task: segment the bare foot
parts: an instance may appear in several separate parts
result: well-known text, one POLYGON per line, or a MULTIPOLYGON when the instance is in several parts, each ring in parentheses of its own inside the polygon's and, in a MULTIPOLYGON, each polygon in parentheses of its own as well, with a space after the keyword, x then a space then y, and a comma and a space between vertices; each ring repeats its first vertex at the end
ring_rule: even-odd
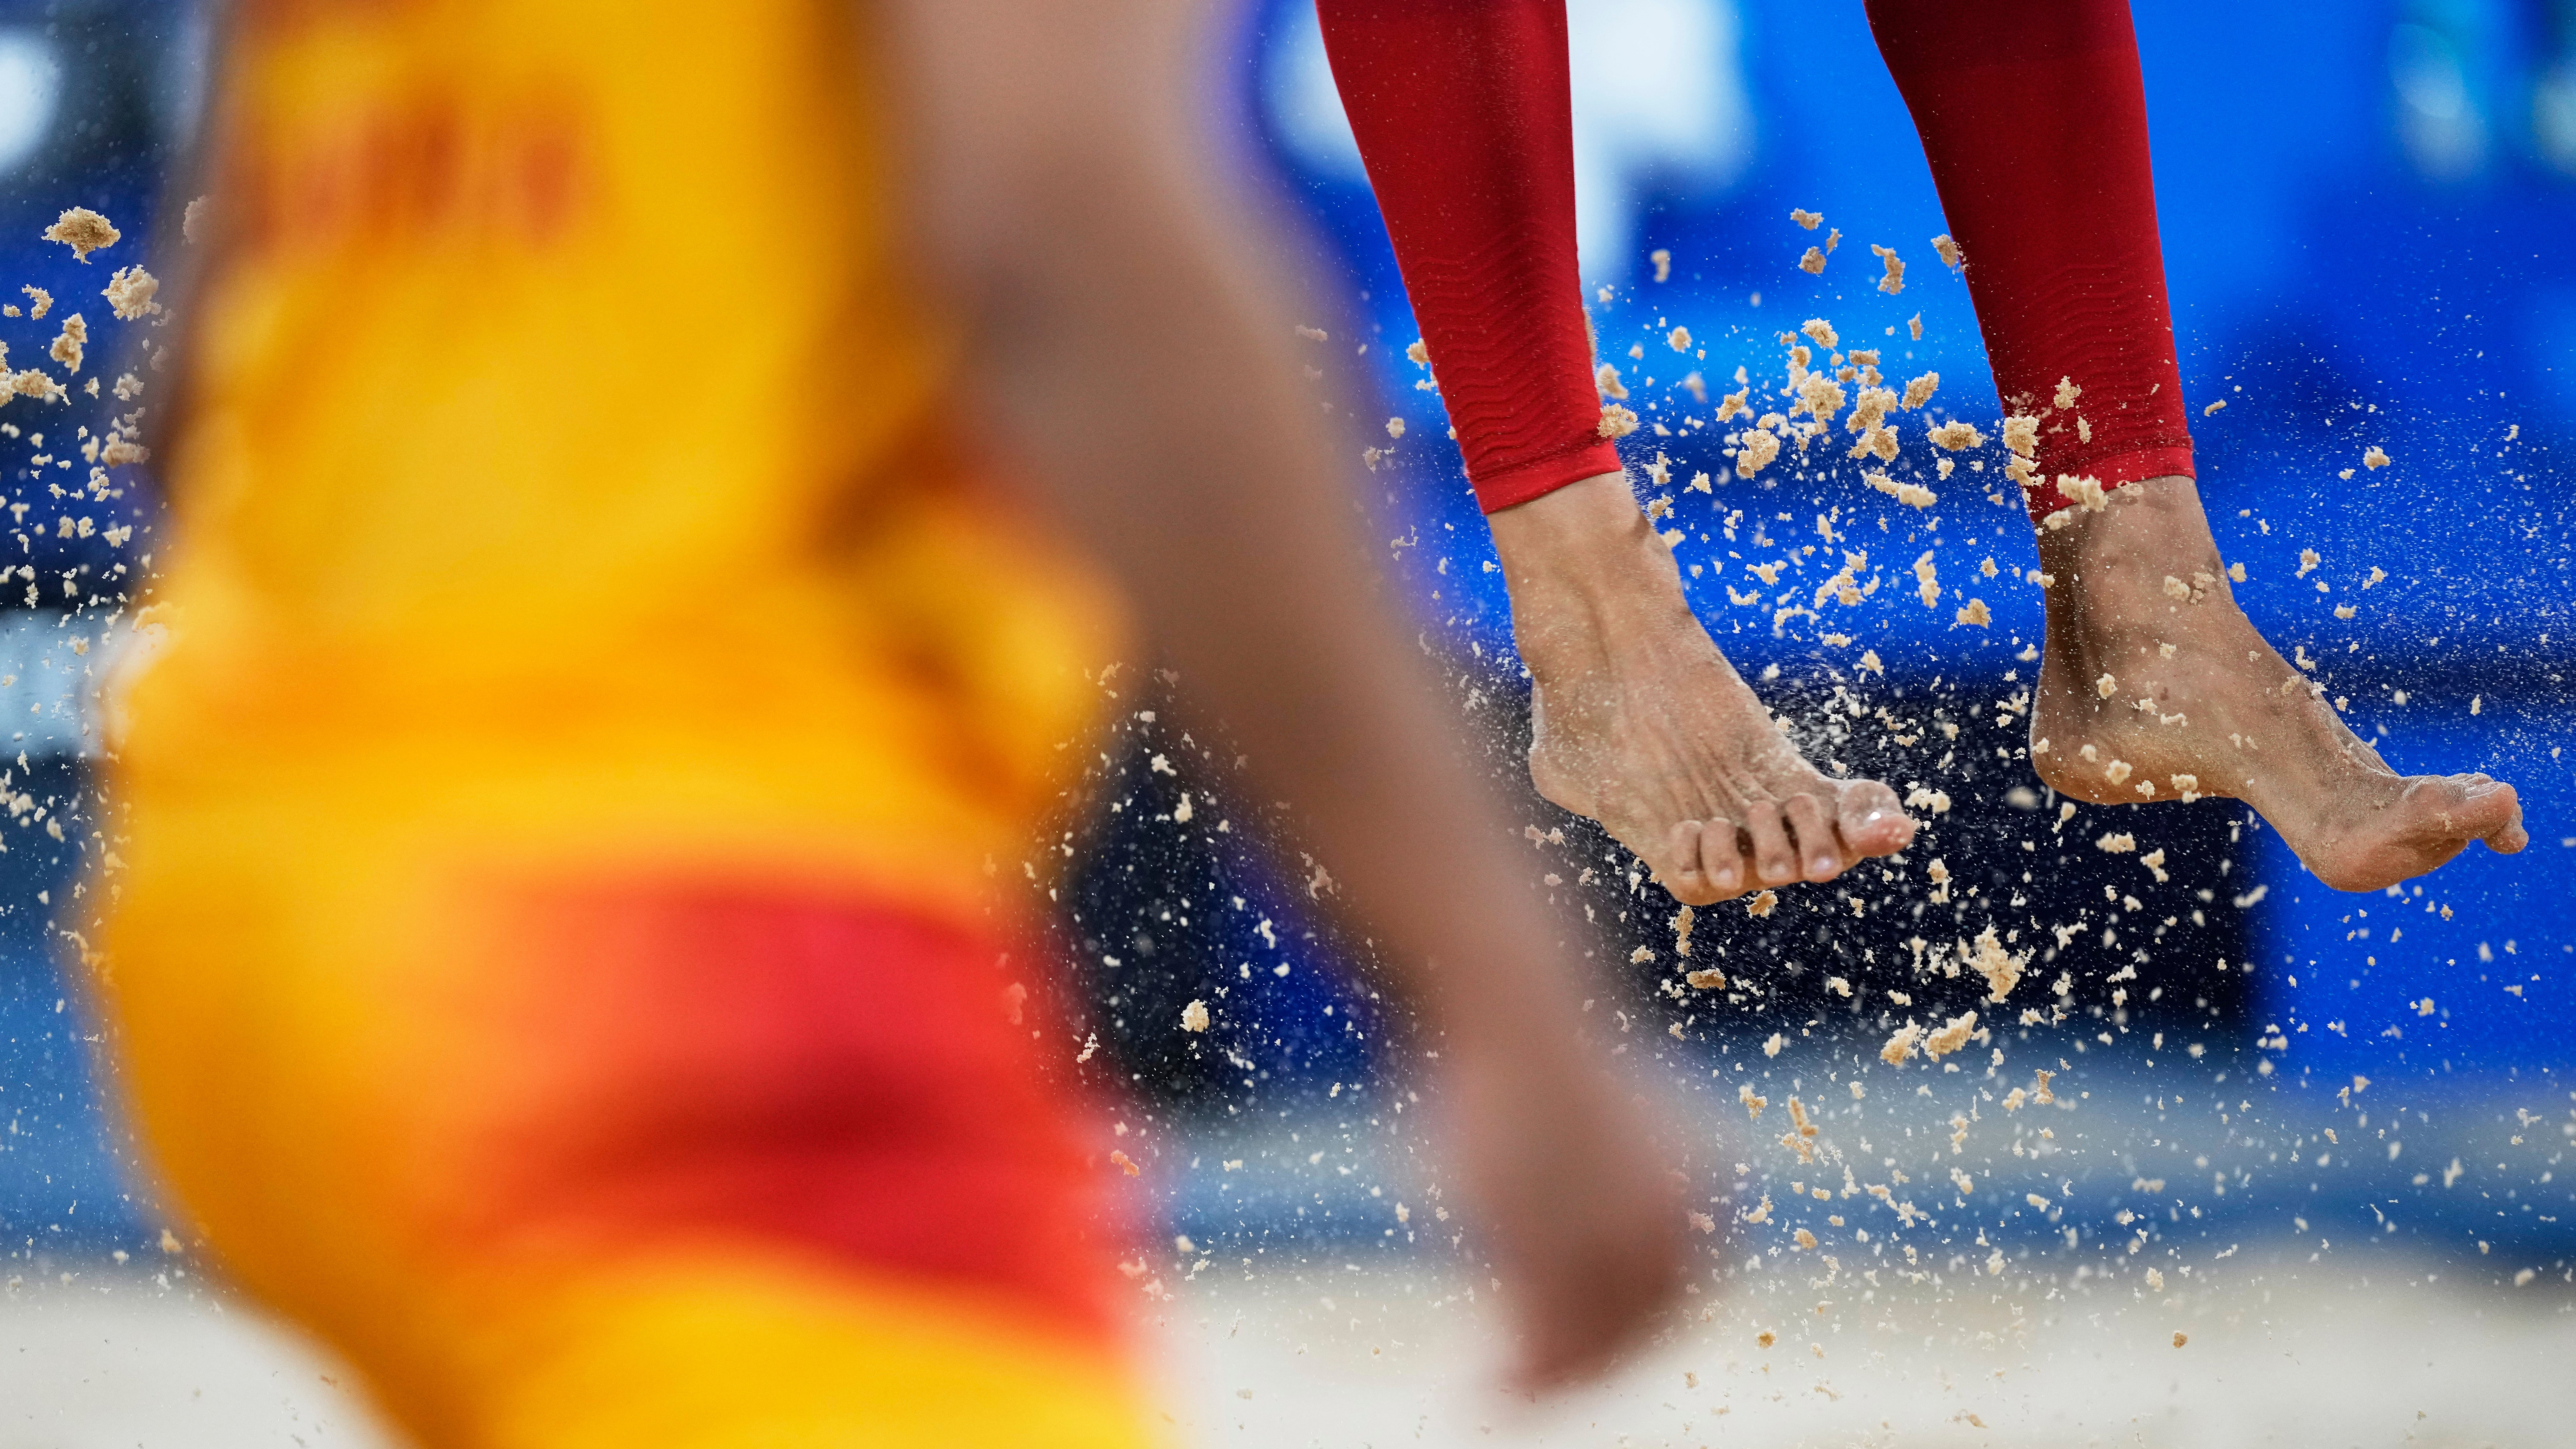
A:
POLYGON ((1532 781, 1547 800, 1596 820, 1645 861, 1675 898, 1699 906, 1770 886, 1831 880, 1864 857, 1892 854, 1910 843, 1916 825, 1881 781, 1828 779, 1806 763, 1715 646, 1686 604, 1673 555, 1641 513, 1622 474, 1606 474, 1583 481, 1489 517, 1505 570, 1518 646, 1533 679, 1532 781))
POLYGON ((2045 651, 2033 720, 2032 762, 2043 779, 2061 793, 2100 805, 2201 794, 2237 798, 2253 806, 2320 880, 2345 891, 2371 891, 2437 868, 2475 839, 2504 854, 2527 844, 2515 791, 2485 775, 2400 776, 2346 726, 2317 686, 2265 642, 2234 602, 2192 479, 2168 477, 2117 490, 2110 505, 2038 535, 2043 567, 2050 574, 2045 651))

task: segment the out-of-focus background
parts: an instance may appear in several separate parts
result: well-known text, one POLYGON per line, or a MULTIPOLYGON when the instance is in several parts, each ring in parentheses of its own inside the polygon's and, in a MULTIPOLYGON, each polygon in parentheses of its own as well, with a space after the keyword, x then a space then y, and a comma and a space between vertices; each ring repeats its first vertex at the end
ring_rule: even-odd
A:
MULTIPOLYGON (((1585 301, 1646 425, 1622 444, 1644 498, 1665 498, 1701 616, 1809 748, 1915 791, 1930 828, 1897 869, 1700 919, 1689 959, 1731 978, 1722 994, 1679 987, 1671 904, 1587 825, 1528 799, 1531 884, 1630 989, 1595 1006, 1599 1028, 1681 1114, 1711 1235, 1690 1313, 1624 1378, 1550 1410, 1490 1393, 1492 1286, 1445 1198, 1405 1021, 1380 1002, 1285 829, 1147 676, 1089 771, 1057 928, 1101 1048, 1077 1069, 1122 1094, 1121 1128, 1165 1219, 1131 1261, 1176 1440, 1212 1443, 2565 1443, 2576 1438, 2576 1244, 2565 1154, 2576 1141, 2576 760, 2568 444, 2576 366, 2576 0, 2138 5, 2165 249, 2204 494, 2249 611, 2401 769, 2491 771, 2520 788, 2534 846, 2513 860, 2473 851, 2426 881, 2370 898, 2327 892, 2228 802, 2062 811, 2021 758, 2041 610, 2018 500, 1965 469, 1922 511, 1869 491, 1838 456, 1730 482, 1720 433, 1689 383, 1779 385, 1785 333, 1821 316, 1895 378, 1940 372, 1935 412, 1992 428, 1998 413, 1965 290, 1927 242, 1945 228, 1909 122, 1853 0, 1571 0, 1585 301), (1880 1062, 1890 1028, 1978 1009, 1987 1035, 1945 1064, 1880 1062), (2029 970, 2006 1008, 1952 964, 1987 927, 2029 970), (1820 278, 1799 271, 1794 207, 1820 211, 1844 241, 1820 278), (1872 242, 1908 262, 1903 293, 1880 293, 1872 242), (1859 551, 1857 607, 1819 591, 1859 551), (1190 999, 1217 1009, 1204 1037, 1173 1028, 1190 999), (1792 1096, 1820 1131, 1785 1145, 1792 1096)), ((27 577, 0 587, 10 824, 0 835, 0 1443, 365 1442, 379 1436, 333 1370, 158 1246, 166 1218, 106 1103, 61 921, 114 825, 92 790, 94 657, 67 648, 159 541, 143 496, 62 500, 87 467, 36 430, 104 429, 126 406, 76 398, 60 419, 21 399, 0 416, 27 577)), ((1502 590, 1435 397, 1403 351, 1417 336, 1304 0, 1261 4, 1236 46, 1242 150, 1315 231, 1312 365, 1362 409, 1353 450, 1391 579, 1508 788, 1527 727, 1502 590)), ((92 320, 94 369, 149 371, 154 329, 105 321, 104 272, 35 237, 63 206, 93 206, 127 230, 117 265, 149 258, 161 185, 202 109, 207 29, 193 8, 164 0, 0 2, 0 291, 40 285, 92 320)), ((21 321, 0 339, 39 353, 54 325, 21 321)))

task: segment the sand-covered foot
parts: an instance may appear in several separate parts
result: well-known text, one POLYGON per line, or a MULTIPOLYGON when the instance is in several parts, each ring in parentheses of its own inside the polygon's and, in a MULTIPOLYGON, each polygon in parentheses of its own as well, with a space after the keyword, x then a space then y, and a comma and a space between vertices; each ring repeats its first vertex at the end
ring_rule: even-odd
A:
POLYGON ((1543 797, 1593 819, 1644 860, 1676 898, 1696 906, 1798 881, 1827 882, 1865 857, 1893 854, 1910 843, 1916 826, 1881 781, 1829 779, 1807 763, 1721 654, 1687 606, 1673 554, 1644 518, 1621 474, 1588 479, 1490 517, 1511 596, 1516 641, 1533 680, 1532 778, 1543 797))
POLYGON ((2033 721, 2032 763, 2048 785, 2079 800, 2104 804, 2210 795, 2240 799, 2254 807, 2317 878, 2347 892, 2374 890, 2437 868, 2475 840, 2508 854, 2528 843, 2514 789, 2485 775, 2403 776, 2351 731, 2309 677, 2265 642, 2235 603, 2192 479, 2171 476, 2122 489, 2099 512, 2068 512, 2068 524, 2039 534, 2043 570, 2049 574, 2046 645, 2033 721))

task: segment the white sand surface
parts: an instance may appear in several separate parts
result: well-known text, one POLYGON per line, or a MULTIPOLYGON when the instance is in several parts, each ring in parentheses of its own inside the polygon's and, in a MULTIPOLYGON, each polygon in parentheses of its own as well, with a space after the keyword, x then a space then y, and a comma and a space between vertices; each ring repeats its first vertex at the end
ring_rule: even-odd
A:
MULTIPOLYGON (((1249 1279, 1208 1276, 1177 1285, 1149 1322, 1163 1428, 1178 1445, 1353 1448, 1406 1446, 2124 1446, 2487 1446, 2554 1449, 2576 1442, 2576 1297, 2562 1284, 2503 1291, 2383 1255, 2364 1274, 2251 1255, 2152 1297, 2128 1282, 2070 1282, 2025 1264, 2026 1283, 1947 1273, 1939 1286, 1840 1283, 1818 1290, 1791 1274, 1725 1298, 1701 1297, 1681 1327, 1607 1383, 1537 1405, 1494 1387, 1502 1352, 1487 1291, 1471 1306, 1460 1279, 1405 1264, 1355 1273, 1329 1253, 1249 1279)), ((29 1281, 0 1299, 0 1444, 75 1449, 223 1449, 249 1445, 360 1449, 392 1445, 341 1368, 243 1305, 143 1278, 93 1274, 29 1281)))
POLYGON ((1257 1446, 1809 1446, 2301 1446, 2563 1446, 2576 1443, 2576 1302, 2566 1291, 2450 1287, 2384 1259, 2368 1284, 2256 1263, 2152 1298, 2125 1285, 2044 1295, 1993 1291, 1980 1276, 1858 1302, 1849 1279, 1829 1290, 1760 1292, 1720 1301, 1605 1384, 1537 1405, 1496 1388, 1503 1347, 1487 1314, 1465 1310, 1456 1281, 1422 1277, 1206 1282, 1167 1304, 1164 1407, 1189 1444, 1257 1446), (1767 1352, 1755 1340, 1767 1328, 1778 1340, 1767 1352))

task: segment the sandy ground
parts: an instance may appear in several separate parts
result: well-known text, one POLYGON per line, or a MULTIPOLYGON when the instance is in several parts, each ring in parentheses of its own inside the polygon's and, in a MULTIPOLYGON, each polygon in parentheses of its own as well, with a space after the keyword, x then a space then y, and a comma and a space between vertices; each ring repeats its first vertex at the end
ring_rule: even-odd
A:
MULTIPOLYGON (((2377 1086, 2355 1101, 2329 1085, 2186 1059, 2169 1072, 2117 1054, 2015 1040, 2007 1065, 1852 1077, 1850 1057, 1815 1048, 1690 1070, 1706 1087, 1672 1093, 1692 1115, 1698 1189, 1722 1227, 1699 1243, 1699 1295, 1612 1381, 1539 1405, 1503 1392, 1494 1287, 1444 1243, 1436 1167, 1391 1089, 1341 1093, 1302 1118, 1226 1120, 1172 1138, 1125 1123, 1165 1236, 1132 1248, 1157 1420, 1173 1445, 1345 1449, 1441 1446, 2143 1446, 2147 1447, 2576 1446, 2576 1273, 2561 1166, 2576 1147, 2576 1112, 2557 1085, 2377 1086), (2011 1110, 1997 1098, 2044 1061, 2059 1066, 2055 1105, 2011 1110), (1794 1093, 1813 1103, 1815 1160, 1771 1140, 1794 1093), (1747 1130, 1736 1089, 1749 1083, 1774 1099, 1762 1130, 1747 1130), (1912 1226, 1866 1183, 1923 1209, 1912 1226)), ((139 1239, 123 1264, 66 1240, 0 1270, 0 1449, 228 1449, 236 1444, 368 1449, 393 1443, 341 1368, 139 1239)))
POLYGON ((166 1288, 152 1280, 88 1274, 68 1284, 37 1279, 0 1296, 0 1445, 72 1449, 212 1449, 292 1444, 311 1449, 367 1449, 392 1444, 335 1363, 252 1310, 182 1285, 166 1288))
MULTIPOLYGON (((2394 1256, 2373 1262, 2368 1281, 2262 1259, 2162 1297, 2030 1269, 2022 1283, 1971 1277, 1859 1297, 1850 1281, 1819 1290, 1793 1277, 1715 1299, 1609 1383, 1537 1406, 1493 1387, 1502 1349, 1485 1303, 1470 1305, 1458 1280, 1403 1266, 1357 1274, 1326 1256, 1249 1280, 1181 1283, 1149 1328, 1160 1344, 1156 1401, 1175 1443, 1214 1446, 1847 1446, 2508 1446, 2557 1449, 2576 1438, 2576 1296, 2543 1284, 2519 1292, 2432 1280, 2394 1256)), ((305 1449, 364 1449, 393 1444, 331 1361, 239 1304, 138 1277, 29 1282, 0 1300, 0 1444, 77 1449, 212 1449, 290 1443, 305 1449)))
POLYGON ((1216 1284, 1168 1306, 1165 1407, 1191 1444, 1272 1446, 1519 1445, 1677 1446, 1908 1445, 2021 1446, 2560 1446, 2576 1441, 2576 1302, 2562 1292, 2517 1296, 2374 1273, 2372 1286, 2254 1267, 2154 1299, 2127 1288, 2013 1294, 1974 1280, 1855 1302, 1851 1286, 1800 1293, 1803 1283, 1721 1301, 1605 1385, 1536 1405, 1495 1388, 1502 1347, 1489 1320, 1443 1301, 1458 1285, 1409 1280, 1358 1293, 1318 1272, 1309 1284, 1216 1284))

